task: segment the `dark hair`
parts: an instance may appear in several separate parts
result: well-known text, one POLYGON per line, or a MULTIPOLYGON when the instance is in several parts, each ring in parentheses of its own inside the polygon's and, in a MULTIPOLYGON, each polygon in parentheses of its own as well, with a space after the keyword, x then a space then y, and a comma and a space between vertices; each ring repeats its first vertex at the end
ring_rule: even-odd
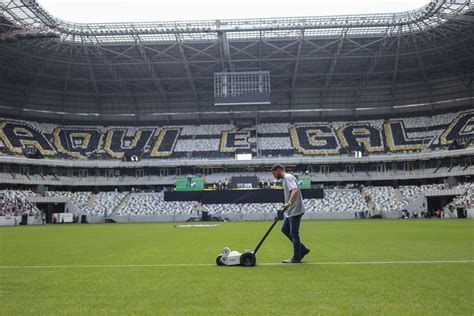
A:
POLYGON ((281 170, 284 171, 285 169, 283 165, 279 164, 275 164, 275 166, 274 164, 271 170, 273 171, 277 170, 281 170))

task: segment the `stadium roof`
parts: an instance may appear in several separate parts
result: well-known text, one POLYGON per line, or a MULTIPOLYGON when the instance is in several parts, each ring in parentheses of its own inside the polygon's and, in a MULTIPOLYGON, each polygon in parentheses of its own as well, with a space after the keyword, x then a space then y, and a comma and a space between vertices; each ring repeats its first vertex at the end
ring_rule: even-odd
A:
POLYGON ((44 28, 58 33, 63 41, 82 44, 87 43, 109 44, 114 43, 135 43, 138 36, 143 43, 152 42, 176 42, 178 36, 181 41, 209 41, 218 40, 220 33, 227 33, 229 39, 291 38, 301 37, 301 30, 305 30, 305 35, 309 37, 340 36, 344 30, 345 36, 382 36, 425 31, 443 24, 455 16, 461 15, 469 11, 469 1, 463 0, 440 0, 432 1, 421 8, 405 12, 384 14, 343 15, 308 17, 219 20, 152 22, 94 23, 83 24, 65 21, 52 16, 43 8, 33 0, 2 0, 5 17, 15 26, 22 29, 33 29, 44 28))
POLYGON ((0 112, 22 116, 119 120, 133 117, 137 120, 165 117, 195 117, 194 112, 216 116, 232 113, 274 115, 312 111, 325 114, 350 115, 365 111, 376 114, 413 110, 419 111, 472 103, 472 85, 474 69, 474 6, 470 0, 433 0, 420 9, 400 13, 286 18, 126 23, 72 23, 54 17, 33 0, 0 0, 0 86, 1 90, 0 112), (213 105, 213 74, 217 72, 254 70, 271 71, 273 105, 264 107, 220 108, 216 111, 213 105))

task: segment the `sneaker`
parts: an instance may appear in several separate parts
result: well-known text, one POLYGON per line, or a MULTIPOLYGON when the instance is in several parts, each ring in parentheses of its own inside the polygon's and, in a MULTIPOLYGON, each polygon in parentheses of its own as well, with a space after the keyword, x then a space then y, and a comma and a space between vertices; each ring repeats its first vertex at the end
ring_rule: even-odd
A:
POLYGON ((282 263, 289 264, 294 264, 301 263, 301 260, 296 260, 298 259, 290 258, 292 259, 287 259, 282 261, 282 263))
POLYGON ((302 253, 301 260, 308 254, 310 253, 310 249, 306 248, 302 253))

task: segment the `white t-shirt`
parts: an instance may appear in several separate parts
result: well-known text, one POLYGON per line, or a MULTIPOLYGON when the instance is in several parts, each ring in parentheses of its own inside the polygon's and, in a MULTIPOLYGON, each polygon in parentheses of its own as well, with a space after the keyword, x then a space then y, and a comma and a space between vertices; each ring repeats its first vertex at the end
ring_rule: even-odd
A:
MULTIPOLYGON (((303 214, 305 211, 301 190, 299 190, 296 198, 294 202, 290 207, 285 213, 285 217, 291 217, 303 214)), ((284 203, 287 203, 289 199, 291 190, 298 188, 297 180, 295 176, 287 173, 284 177, 282 183, 283 188, 284 192, 284 196, 285 200, 284 203)))

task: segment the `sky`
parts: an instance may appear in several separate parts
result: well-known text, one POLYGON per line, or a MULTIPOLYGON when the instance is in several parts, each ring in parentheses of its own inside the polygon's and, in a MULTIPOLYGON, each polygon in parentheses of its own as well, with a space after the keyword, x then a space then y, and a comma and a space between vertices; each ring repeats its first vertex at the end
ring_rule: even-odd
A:
POLYGON ((415 9, 427 4, 429 0, 219 0, 205 0, 201 1, 193 0, 88 0, 37 0, 41 5, 57 18, 73 22, 93 23, 98 22, 123 22, 188 20, 250 18, 311 16, 345 14, 386 13, 400 12, 415 9))

